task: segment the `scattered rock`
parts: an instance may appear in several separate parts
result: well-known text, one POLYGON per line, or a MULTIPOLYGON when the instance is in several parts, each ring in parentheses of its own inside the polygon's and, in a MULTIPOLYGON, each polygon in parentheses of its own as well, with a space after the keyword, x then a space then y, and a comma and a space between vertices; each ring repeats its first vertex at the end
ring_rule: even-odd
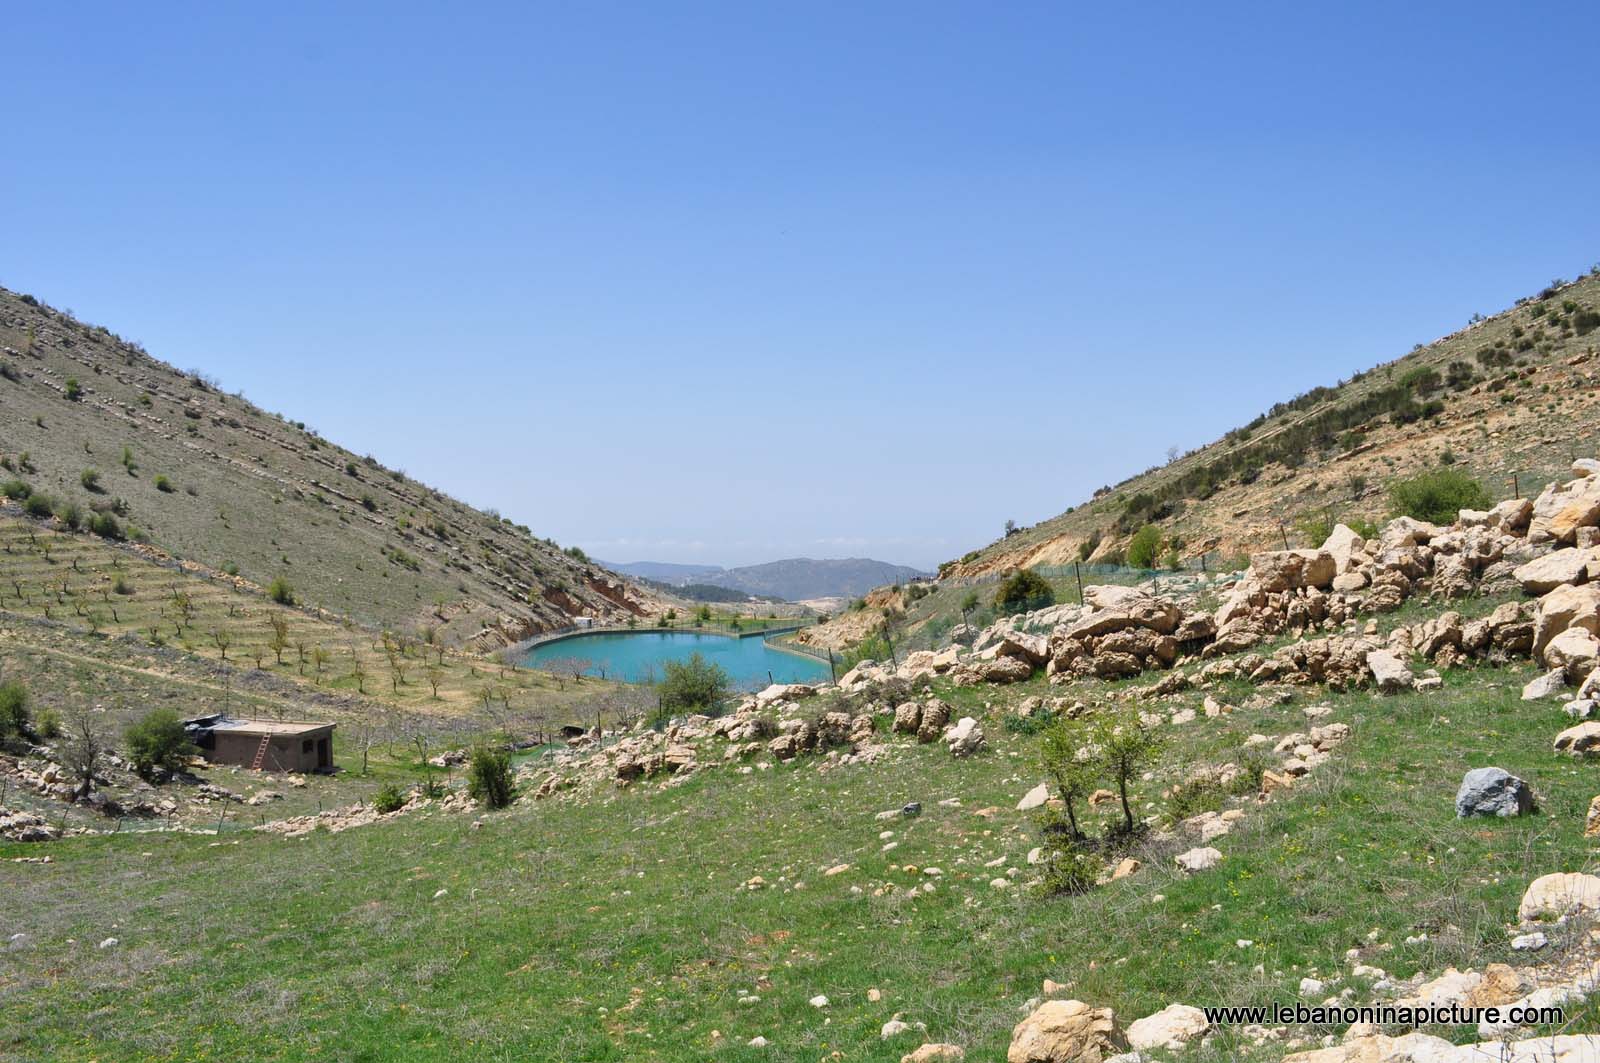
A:
POLYGON ((1580 873, 1555 873, 1542 876, 1529 885, 1519 904, 1519 918, 1525 922, 1545 916, 1559 918, 1576 911, 1589 910, 1600 910, 1600 876, 1580 873))
POLYGON ((1497 767, 1484 767, 1468 771, 1462 780, 1455 799, 1456 814, 1460 818, 1479 816, 1512 817, 1522 815, 1532 810, 1534 803, 1532 791, 1526 782, 1497 767))
POLYGON ((1099 1063, 1127 1047, 1126 1039, 1116 1027, 1114 1011, 1108 1008, 1094 1008, 1078 1000, 1054 1000, 1043 1003, 1015 1027, 1007 1054, 1007 1063, 1099 1063))
POLYGON ((1222 859, 1222 853, 1213 847, 1197 847, 1175 856, 1175 861, 1181 869, 1187 873, 1196 873, 1214 868, 1222 859))
POLYGON ((1201 1009, 1189 1005, 1174 1003, 1158 1012, 1129 1024, 1126 1035, 1128 1043, 1134 1049, 1164 1048, 1177 1051, 1190 1041, 1203 1035, 1210 1025, 1201 1009))

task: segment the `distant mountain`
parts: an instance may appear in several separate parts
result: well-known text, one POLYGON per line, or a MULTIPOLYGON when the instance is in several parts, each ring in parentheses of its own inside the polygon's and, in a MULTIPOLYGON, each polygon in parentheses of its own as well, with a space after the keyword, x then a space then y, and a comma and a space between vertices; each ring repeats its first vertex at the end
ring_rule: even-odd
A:
POLYGON ((615 572, 674 586, 681 586, 698 580, 704 576, 722 573, 726 571, 721 565, 698 565, 645 561, 622 563, 595 561, 598 565, 615 572))
POLYGON ((601 563, 611 570, 677 587, 700 584, 725 588, 754 596, 774 597, 789 601, 829 597, 856 597, 876 587, 904 582, 927 574, 913 568, 870 559, 821 559, 795 558, 742 567, 698 566, 655 562, 601 563))

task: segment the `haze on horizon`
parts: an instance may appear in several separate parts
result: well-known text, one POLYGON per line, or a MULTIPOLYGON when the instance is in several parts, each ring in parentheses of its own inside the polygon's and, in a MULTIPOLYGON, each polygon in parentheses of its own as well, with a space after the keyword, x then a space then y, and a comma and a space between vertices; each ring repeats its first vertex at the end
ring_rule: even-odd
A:
POLYGON ((0 179, 6 248, 0 282, 109 328, 335 440, 600 558, 741 565, 787 557, 868 557, 927 568, 998 537, 1005 519, 1033 523, 1249 419, 1278 400, 1391 358, 1593 264, 1600 227, 1583 197, 1597 163, 1585 103, 1600 11, 1581 5, 1362 5, 1326 10, 1146 6, 1110 11, 1049 5, 879 4, 862 9, 708 4, 568 8, 518 5, 342 7, 293 3, 259 11, 32 5, 8 12, 16 157, 0 179))

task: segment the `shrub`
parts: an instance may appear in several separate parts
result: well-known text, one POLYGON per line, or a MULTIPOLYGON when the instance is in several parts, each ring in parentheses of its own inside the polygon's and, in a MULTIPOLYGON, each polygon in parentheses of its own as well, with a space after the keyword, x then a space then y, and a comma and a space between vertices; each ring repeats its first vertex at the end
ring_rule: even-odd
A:
POLYGON ((664 666, 665 675, 659 686, 660 710, 667 715, 686 710, 714 708, 723 700, 730 686, 729 676, 722 668, 708 661, 702 654, 695 652, 685 661, 667 661, 664 666))
POLYGON ((1129 565, 1143 569, 1154 568, 1162 543, 1160 529, 1154 525, 1145 525, 1133 537, 1127 549, 1127 561, 1129 565))
POLYGON ((177 713, 169 708, 156 708, 129 726, 124 733, 128 756, 138 774, 148 780, 158 772, 174 773, 182 769, 195 750, 177 713))
POLYGON ((1087 798, 1095 790, 1093 763, 1078 757, 1087 737, 1082 724, 1062 718, 1051 724, 1045 732, 1040 751, 1041 765, 1055 786, 1056 794, 1063 803, 1066 822, 1057 826, 1056 833, 1065 832, 1074 840, 1083 836, 1076 819, 1076 803, 1087 798))
POLYGON ((30 724, 29 695, 25 686, 16 680, 0 684, 0 740, 13 736, 21 736, 28 731, 30 724))
POLYGON ((1054 604, 1055 598, 1053 589, 1041 576, 1029 569, 1019 569, 1006 578, 1001 584, 994 598, 994 607, 1005 615, 1030 611, 1054 604))
POLYGON ((97 493, 101 490, 100 485, 100 475, 97 470, 90 468, 84 468, 80 475, 80 483, 86 490, 97 493))
POLYGON ((114 516, 110 512, 96 514, 89 522, 89 528, 96 535, 106 539, 119 540, 123 538, 123 531, 114 516))
POLYGON ((283 605, 294 605, 296 600, 293 587, 287 580, 280 576, 273 579, 267 589, 267 593, 273 601, 283 605))
POLYGON ((33 726, 36 736, 43 741, 52 741, 57 739, 62 735, 61 721, 55 710, 47 708, 40 711, 34 719, 33 726))
POLYGON ((511 803, 514 789, 510 758, 506 752, 483 746, 473 749, 468 769, 468 791, 472 797, 488 808, 497 809, 505 807, 511 803))
POLYGON ((65 382, 65 397, 70 401, 77 401, 81 398, 82 392, 81 386, 76 378, 69 377, 65 382))
POLYGON ((41 493, 36 492, 30 494, 23 502, 24 512, 33 517, 41 519, 51 516, 55 508, 55 503, 53 499, 41 493))
POLYGON ((891 657, 891 647, 886 637, 880 632, 857 642, 839 656, 836 666, 842 674, 864 660, 885 661, 891 657))
POLYGON ((154 479, 154 484, 157 489, 164 493, 172 493, 174 489, 173 485, 168 477, 164 474, 158 474, 154 479))
POLYGON ((1128 789, 1130 781, 1155 760, 1161 745, 1161 738, 1154 728, 1147 726, 1134 711, 1104 715, 1095 727, 1094 736, 1095 761, 1102 772, 1114 780, 1124 818, 1122 833, 1131 835, 1137 830, 1128 789))
POLYGON ((1328 538, 1334 527, 1333 516, 1331 510, 1323 510, 1301 516, 1295 523, 1296 529, 1310 547, 1320 547, 1328 538))
POLYGON ((375 810, 381 814, 388 814, 397 811, 405 805, 405 798, 398 786, 394 782, 389 782, 380 787, 373 797, 372 803, 375 810))
POLYGON ((10 479, 0 484, 0 494, 15 502, 24 501, 32 492, 28 484, 18 479, 10 479))
POLYGON ((75 531, 81 527, 83 522, 83 515, 81 510, 75 503, 65 502, 56 509, 55 516, 68 528, 75 531))
POLYGON ((375 512, 378 508, 378 504, 371 494, 363 494, 361 498, 361 504, 363 508, 370 512, 375 512))
POLYGON ((1049 896, 1067 896, 1087 893, 1095 889, 1102 867, 1102 861, 1077 839, 1053 829, 1047 815, 1043 834, 1042 857, 1043 873, 1038 889, 1049 896))
POLYGON ((1401 515, 1436 524, 1446 524, 1456 520, 1460 509, 1487 509, 1493 504, 1484 486, 1463 471, 1453 468, 1439 468, 1390 485, 1389 492, 1395 515, 1401 515))

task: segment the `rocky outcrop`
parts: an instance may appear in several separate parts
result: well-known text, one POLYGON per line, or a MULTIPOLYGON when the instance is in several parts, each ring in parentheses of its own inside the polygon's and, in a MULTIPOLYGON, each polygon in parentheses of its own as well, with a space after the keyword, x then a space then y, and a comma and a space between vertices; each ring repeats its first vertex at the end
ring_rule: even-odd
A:
POLYGON ((1042 1004, 1014 1028, 1006 1059, 1008 1063, 1100 1063, 1126 1049, 1127 1041, 1117 1027, 1114 1012, 1108 1008, 1096 1008, 1077 1000, 1051 1000, 1042 1004))

